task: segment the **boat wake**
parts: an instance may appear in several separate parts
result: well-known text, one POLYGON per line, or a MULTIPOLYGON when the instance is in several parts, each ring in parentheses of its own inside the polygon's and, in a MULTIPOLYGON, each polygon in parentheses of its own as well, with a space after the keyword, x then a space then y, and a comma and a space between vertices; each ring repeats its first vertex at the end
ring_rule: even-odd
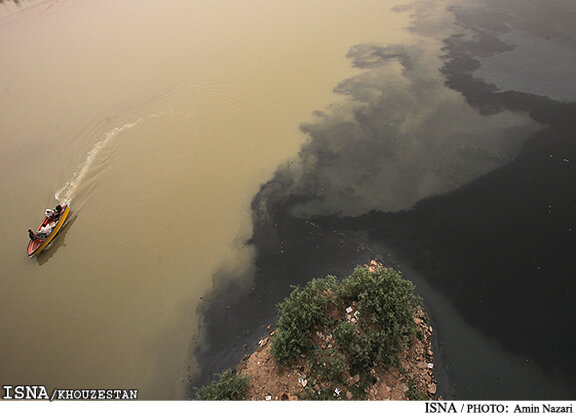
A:
POLYGON ((105 148, 117 137, 122 133, 134 127, 143 121, 146 118, 142 118, 136 121, 127 123, 119 127, 114 128, 104 134, 104 138, 96 143, 93 148, 89 151, 85 160, 73 174, 71 179, 66 182, 63 187, 56 191, 55 198, 60 204, 70 204, 76 195, 78 190, 82 187, 93 168, 95 162, 102 151, 105 148))
POLYGON ((131 113, 136 120, 105 131, 101 126, 96 128, 89 136, 94 137, 102 136, 91 149, 84 160, 74 172, 71 177, 60 189, 56 191, 54 197, 61 204, 68 204, 85 189, 86 185, 94 181, 94 173, 102 166, 98 161, 102 161, 103 151, 121 134, 147 120, 167 116, 177 116, 188 119, 192 114, 172 109, 168 110, 160 109, 165 106, 168 99, 174 101, 178 99, 188 100, 204 96, 212 96, 220 100, 225 100, 233 105, 239 105, 229 96, 224 93, 221 88, 208 85, 200 87, 176 87, 171 89, 152 92, 119 108, 114 115, 101 122, 107 124, 111 120, 129 119, 131 113), (146 111, 148 115, 138 117, 143 111, 145 106, 149 108, 146 111))

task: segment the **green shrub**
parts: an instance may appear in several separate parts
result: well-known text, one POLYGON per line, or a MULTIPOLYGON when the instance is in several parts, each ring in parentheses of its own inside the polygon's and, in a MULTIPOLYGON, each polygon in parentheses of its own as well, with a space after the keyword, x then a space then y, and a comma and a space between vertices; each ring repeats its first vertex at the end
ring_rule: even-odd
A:
POLYGON ((356 340, 357 336, 356 331, 356 327, 348 321, 343 320, 339 321, 334 330, 334 338, 337 343, 341 345, 350 345, 356 340))
POLYGON ((241 375, 236 372, 237 371, 227 370, 219 375, 219 379, 199 389, 196 395, 196 399, 201 400, 216 400, 220 401, 227 400, 244 400, 249 387, 249 376, 241 375))
POLYGON ((330 298, 329 293, 337 289, 338 285, 337 279, 331 275, 326 277, 312 280, 302 289, 296 287, 287 299, 278 305, 279 315, 276 332, 271 341, 271 353, 278 365, 283 366, 287 365, 302 353, 311 349, 312 343, 309 334, 314 325, 326 325, 330 323, 325 311, 330 298))
POLYGON ((326 331, 332 334, 336 344, 347 359, 350 374, 365 374, 375 363, 385 366, 398 364, 398 355, 408 340, 417 330, 412 318, 420 301, 413 293, 414 287, 410 281, 405 280, 399 272, 389 268, 379 268, 374 272, 369 272, 366 268, 357 267, 351 275, 340 282, 333 276, 311 280, 304 288, 296 287, 289 297, 278 306, 279 316, 276 334, 272 339, 272 354, 278 364, 284 366, 289 364, 302 353, 306 352, 314 346, 311 334, 312 328, 322 326, 326 331), (328 316, 327 306, 330 302, 341 311, 353 303, 359 314, 358 322, 354 324, 344 319, 344 313, 340 316, 328 316))
MULTIPOLYGON (((363 317, 370 316, 372 323, 381 331, 388 335, 405 337, 414 333, 413 316, 420 301, 413 293, 414 287, 410 281, 404 279, 400 273, 390 268, 380 268, 375 272, 370 272, 365 268, 357 267, 351 275, 342 281, 342 289, 340 295, 344 300, 353 301, 358 301, 358 310, 363 317)), ((366 324, 366 317, 361 320, 366 324)))
POLYGON ((345 381, 346 361, 344 355, 331 349, 317 349, 312 352, 313 361, 317 363, 311 367, 311 376, 315 381, 328 383, 335 382, 340 384, 345 381))
MULTIPOLYGON (((364 334, 362 344, 355 345, 356 349, 360 347, 363 353, 368 353, 372 361, 385 365, 397 364, 398 354, 416 331, 416 327, 413 321, 413 317, 417 307, 420 303, 420 299, 413 294, 414 286, 410 281, 404 279, 399 272, 390 268, 380 268, 375 272, 370 272, 365 268, 357 267, 351 275, 342 281, 340 295, 344 302, 356 301, 359 314, 359 327, 364 334)), ((359 354, 360 350, 356 350, 356 363, 361 366, 367 362, 366 356, 359 354)))
POLYGON ((335 393, 336 388, 341 388, 346 381, 346 359, 344 355, 334 350, 334 348, 328 349, 316 349, 311 352, 311 356, 312 360, 315 364, 310 367, 310 372, 308 375, 309 385, 302 393, 301 398, 311 400, 333 400, 345 398, 343 394, 339 395, 335 393))

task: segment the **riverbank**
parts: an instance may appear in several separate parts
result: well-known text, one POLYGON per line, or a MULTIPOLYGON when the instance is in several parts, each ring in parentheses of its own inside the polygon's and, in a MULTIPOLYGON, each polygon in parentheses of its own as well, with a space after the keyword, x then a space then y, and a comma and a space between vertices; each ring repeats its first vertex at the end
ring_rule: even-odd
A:
MULTIPOLYGON (((433 329, 428 324, 424 314, 420 309, 414 318, 425 338, 421 341, 415 334, 414 342, 403 350, 400 367, 380 368, 375 368, 373 374, 378 381, 366 391, 366 400, 403 400, 436 399, 436 382, 434 375, 433 352, 431 348, 430 338, 433 329)), ((310 368, 309 357, 302 358, 300 362, 287 368, 281 368, 275 362, 270 353, 271 341, 274 331, 260 341, 258 347, 252 354, 246 355, 238 369, 239 374, 251 377, 249 387, 245 400, 300 400, 299 396, 308 389, 310 368)), ((359 380, 359 375, 348 377, 348 385, 344 385, 334 390, 334 399, 352 399, 352 393, 346 389, 354 386, 359 380)))
POLYGON ((215 382, 202 389, 197 397, 201 399, 290 400, 427 400, 436 398, 437 388, 435 378, 431 337, 433 330, 426 315, 419 304, 420 300, 412 294, 413 285, 392 268, 387 268, 373 260, 368 265, 356 268, 352 274, 341 282, 330 276, 313 280, 301 288, 296 288, 286 300, 280 304, 278 325, 275 330, 268 326, 268 335, 261 339, 255 352, 244 356, 240 365, 234 372, 227 371, 215 382))

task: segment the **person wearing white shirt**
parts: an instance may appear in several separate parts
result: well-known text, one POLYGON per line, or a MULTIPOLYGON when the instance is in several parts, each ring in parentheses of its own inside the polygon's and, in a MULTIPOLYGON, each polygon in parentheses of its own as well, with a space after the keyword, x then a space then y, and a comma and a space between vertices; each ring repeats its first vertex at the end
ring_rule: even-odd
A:
POLYGON ((46 217, 50 218, 50 219, 55 221, 58 220, 62 212, 62 208, 61 205, 57 205, 55 209, 56 210, 50 209, 46 209, 45 212, 46 217))
POLYGON ((51 224, 47 224, 43 226, 42 226, 36 236, 40 238, 47 238, 50 234, 52 231, 53 227, 51 224))

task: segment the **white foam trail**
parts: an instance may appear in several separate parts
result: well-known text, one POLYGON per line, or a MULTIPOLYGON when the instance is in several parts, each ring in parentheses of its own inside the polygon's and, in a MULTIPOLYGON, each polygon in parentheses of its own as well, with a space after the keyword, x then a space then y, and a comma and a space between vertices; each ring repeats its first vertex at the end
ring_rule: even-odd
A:
POLYGON ((65 183, 63 187, 56 191, 54 197, 62 205, 70 203, 77 193, 84 181, 89 175, 94 164, 102 150, 106 147, 121 133, 134 127, 144 121, 150 119, 176 115, 185 118, 190 118, 191 114, 184 113, 179 111, 171 110, 167 110, 151 114, 134 121, 115 128, 105 133, 104 138, 96 144, 88 153, 85 161, 73 175, 71 179, 65 183))
POLYGON ((102 140, 96 143, 94 147, 90 150, 85 161, 73 175, 72 179, 66 182, 62 188, 55 192, 55 199, 61 204, 70 204, 76 193, 91 170, 94 163, 101 151, 121 133, 132 128, 141 122, 143 118, 134 122, 124 124, 123 126, 115 128, 107 132, 102 140))

